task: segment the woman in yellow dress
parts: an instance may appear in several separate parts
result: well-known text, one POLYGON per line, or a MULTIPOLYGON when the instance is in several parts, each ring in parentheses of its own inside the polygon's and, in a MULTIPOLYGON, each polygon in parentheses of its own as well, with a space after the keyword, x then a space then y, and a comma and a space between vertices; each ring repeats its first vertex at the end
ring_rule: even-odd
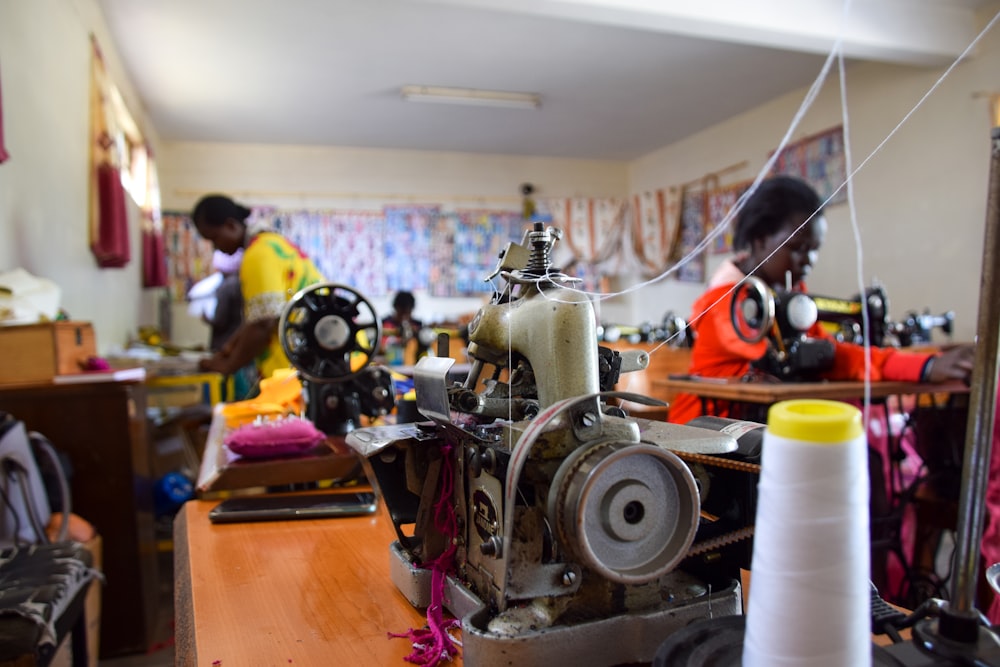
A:
POLYGON ((269 378, 276 370, 291 367, 278 338, 278 323, 286 303, 303 288, 325 280, 312 261, 297 247, 279 234, 269 230, 253 230, 246 223, 252 211, 221 194, 204 196, 195 206, 191 216, 199 235, 213 243, 216 249, 228 254, 236 253, 242 247, 244 252, 239 275, 245 310, 244 323, 219 351, 200 362, 200 369, 230 375, 249 363, 254 361, 262 379, 269 378))

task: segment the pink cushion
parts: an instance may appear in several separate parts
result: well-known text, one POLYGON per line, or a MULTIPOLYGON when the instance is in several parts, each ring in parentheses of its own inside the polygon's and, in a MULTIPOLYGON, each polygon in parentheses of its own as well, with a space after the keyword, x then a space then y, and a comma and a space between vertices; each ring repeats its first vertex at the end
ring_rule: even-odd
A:
POLYGON ((241 456, 259 458, 292 454, 309 450, 324 440, 326 436, 309 421, 295 416, 287 416, 281 418, 242 425, 228 434, 223 441, 229 450, 241 456))

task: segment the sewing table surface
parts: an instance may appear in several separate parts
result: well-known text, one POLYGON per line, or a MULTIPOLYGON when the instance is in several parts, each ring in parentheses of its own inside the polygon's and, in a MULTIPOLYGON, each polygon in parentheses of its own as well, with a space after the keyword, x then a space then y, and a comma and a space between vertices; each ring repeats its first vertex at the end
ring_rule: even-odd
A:
MULTIPOLYGON (((866 383, 859 381, 790 382, 744 382, 737 378, 698 378, 687 377, 655 380, 653 385, 669 391, 689 393, 707 399, 735 401, 758 404, 769 404, 785 400, 804 398, 843 400, 864 398, 866 383)), ((883 398, 893 396, 939 394, 967 394, 970 387, 959 381, 938 384, 892 381, 870 382, 870 394, 872 398, 883 398)))
MULTIPOLYGON (((373 516, 310 520, 211 524, 207 514, 219 501, 191 500, 184 505, 174 522, 175 572, 176 665, 180 667, 252 665, 256 667, 279 666, 306 667, 336 665, 409 665, 404 659, 411 651, 409 639, 389 639, 388 632, 399 633, 426 625, 426 617, 399 593, 389 576, 389 545, 396 537, 383 501, 373 516)), ((445 665, 456 667, 463 665, 461 652, 445 665)), ((889 639, 883 635, 874 638, 876 644, 887 645, 889 639)), ((742 582, 749 596, 750 584, 748 575, 742 582)))
MULTIPOLYGON (((388 632, 401 633, 426 625, 424 613, 412 607, 389 579, 389 546, 396 536, 382 500, 374 516, 212 525, 207 514, 219 501, 192 500, 185 504, 174 522, 175 568, 176 665, 183 666, 250 666, 407 665, 403 658, 412 651, 409 639, 389 639, 388 632)), ((461 666, 460 656, 447 664, 461 666)))

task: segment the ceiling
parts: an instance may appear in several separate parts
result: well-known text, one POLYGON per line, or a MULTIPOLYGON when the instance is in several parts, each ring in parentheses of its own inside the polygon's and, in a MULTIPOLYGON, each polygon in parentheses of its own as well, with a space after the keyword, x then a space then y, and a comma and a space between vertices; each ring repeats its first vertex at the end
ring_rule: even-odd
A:
POLYGON ((842 0, 97 0, 136 91, 161 140, 368 147, 616 160, 634 159, 815 80, 843 24, 844 53, 849 57, 923 66, 949 65, 979 32, 974 11, 998 4, 990 0, 854 0, 845 25, 842 0), (399 88, 413 84, 538 93, 542 107, 530 110, 404 102, 399 88))

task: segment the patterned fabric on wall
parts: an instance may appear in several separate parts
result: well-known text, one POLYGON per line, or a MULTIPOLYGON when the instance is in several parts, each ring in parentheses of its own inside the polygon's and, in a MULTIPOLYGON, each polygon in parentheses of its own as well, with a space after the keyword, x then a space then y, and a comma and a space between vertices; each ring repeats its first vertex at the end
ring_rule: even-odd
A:
POLYGON ((430 285, 432 270, 432 256, 431 229, 434 218, 440 214, 440 208, 432 205, 422 207, 384 207, 385 219, 384 268, 386 276, 386 287, 389 294, 400 291, 426 290, 430 285))
POLYGON ((644 273, 648 275, 658 275, 674 264, 682 257, 680 244, 681 228, 681 191, 676 186, 651 192, 646 192, 632 197, 632 230, 633 252, 644 273))
POLYGON ((348 285, 366 296, 378 296, 386 293, 386 277, 384 269, 384 220, 380 214, 364 212, 299 211, 275 212, 272 226, 311 258, 327 281, 348 285))
POLYGON ((492 292, 494 288, 493 284, 484 280, 496 267, 501 250, 511 241, 519 241, 523 235, 524 221, 520 212, 514 213, 475 211, 465 211, 455 214, 453 221, 454 228, 453 263, 456 270, 454 282, 448 284, 454 285, 454 293, 442 296, 457 296, 492 292))
POLYGON ((772 168, 772 174, 783 174, 798 177, 807 181, 814 187, 822 200, 826 201, 836 191, 829 204, 834 204, 846 201, 847 189, 840 187, 846 182, 846 156, 844 144, 843 126, 837 126, 787 145, 782 151, 772 168))
MULTIPOLYGON (((312 259, 328 281, 349 285, 367 297, 385 296, 400 290, 427 290, 434 296, 450 297, 489 293, 494 287, 483 279, 494 270, 500 250, 510 241, 520 241, 524 225, 520 212, 470 211, 443 214, 435 207, 417 207, 387 208, 384 212, 286 211, 263 207, 255 208, 249 224, 269 227, 282 234, 312 259)), ((211 274, 212 245, 200 238, 187 214, 166 212, 163 217, 166 240, 171 299, 184 300, 191 285, 211 274)))
POLYGON ((715 238, 708 248, 712 254, 726 254, 732 251, 733 233, 735 226, 735 214, 727 219, 740 197, 751 186, 752 180, 710 190, 706 195, 705 207, 706 211, 705 233, 706 237, 724 222, 726 226, 725 231, 715 238))
POLYGON ((213 248, 211 243, 200 238, 189 216, 181 213, 163 213, 162 218, 167 257, 168 286, 171 299, 178 301, 183 301, 191 287, 200 280, 209 276, 212 272, 212 260, 213 248))
POLYGON ((622 252, 629 218, 626 201, 614 198, 580 198, 576 199, 546 199, 546 207, 551 212, 552 224, 563 232, 562 243, 568 248, 571 258, 569 262, 559 267, 566 273, 581 280, 580 289, 591 292, 602 291, 602 280, 608 274, 612 274, 619 270, 622 259, 622 252))
POLYGON ((677 280, 684 282, 705 282, 705 251, 700 252, 693 256, 688 256, 705 237, 705 191, 700 188, 685 188, 681 197, 681 256, 687 259, 678 268, 676 275, 677 280))

